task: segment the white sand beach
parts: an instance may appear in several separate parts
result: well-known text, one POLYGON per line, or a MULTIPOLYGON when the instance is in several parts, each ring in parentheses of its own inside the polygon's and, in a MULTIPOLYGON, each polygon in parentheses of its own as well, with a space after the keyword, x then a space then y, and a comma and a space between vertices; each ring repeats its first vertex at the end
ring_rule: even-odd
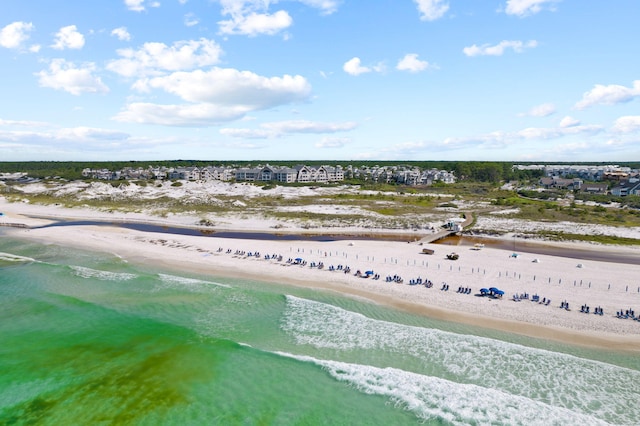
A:
MULTIPOLYGON (((184 226, 186 221, 154 217, 140 213, 117 216, 88 209, 65 209, 60 207, 10 203, 0 197, 1 222, 25 224, 32 228, 5 228, 4 232, 13 237, 112 253, 134 262, 148 262, 173 268, 220 276, 236 276, 334 291, 419 314, 537 337, 617 350, 640 351, 640 321, 616 318, 616 311, 631 309, 640 314, 640 250, 636 248, 606 246, 580 243, 564 244, 565 250, 588 249, 638 256, 639 264, 594 261, 527 253, 512 257, 512 251, 487 247, 477 250, 467 246, 456 247, 415 242, 344 240, 328 242, 237 239, 144 232, 117 227, 85 225, 36 228, 52 222, 35 215, 80 220, 110 220, 184 226), (506 292, 501 299, 479 296, 480 288, 496 287, 506 292), (357 277, 358 272, 373 271, 380 279, 357 277), (431 288, 409 283, 418 279, 434 283, 431 288), (460 255, 458 260, 448 260, 445 255, 454 250, 460 255), (529 299, 516 302, 512 298, 527 292, 529 299), (403 283, 387 282, 387 277, 401 276, 403 283), (434 249, 433 255, 422 254, 422 248, 434 249), (579 312, 584 304, 589 306, 590 314, 579 312), (602 307, 603 315, 593 314, 595 307, 602 307), (458 293, 460 287, 470 289, 470 294, 458 293), (561 302, 568 302, 570 310, 560 308, 561 302), (282 256, 282 260, 272 258, 266 259, 266 255, 282 256), (540 302, 532 302, 533 295, 539 296, 540 302), (323 262, 324 268, 311 267, 323 262), (449 291, 440 290, 447 283, 449 291), (295 264, 298 257, 303 264, 295 264), (350 273, 343 272, 348 265, 350 273)), ((227 229, 273 232, 272 224, 261 221, 244 220, 237 223, 228 220, 227 229)))

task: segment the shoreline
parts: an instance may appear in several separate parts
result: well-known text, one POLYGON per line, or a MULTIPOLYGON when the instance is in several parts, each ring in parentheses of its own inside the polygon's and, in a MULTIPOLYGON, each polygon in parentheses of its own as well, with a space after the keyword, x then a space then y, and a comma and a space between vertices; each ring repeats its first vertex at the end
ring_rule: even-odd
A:
MULTIPOLYGON (((588 347, 635 353, 640 352, 640 322, 629 319, 617 319, 614 313, 619 309, 633 309, 640 314, 640 286, 632 284, 640 274, 640 266, 588 260, 582 261, 579 268, 576 260, 557 256, 522 254, 516 258, 510 258, 512 251, 488 247, 476 251, 473 247, 370 240, 311 241, 305 240, 283 241, 220 238, 144 232, 117 227, 79 225, 30 229, 6 228, 6 235, 17 238, 114 254, 132 262, 150 265, 161 263, 171 269, 204 274, 286 284, 340 293, 349 297, 365 298, 371 302, 418 315, 531 337, 588 347), (548 305, 526 301, 514 302, 511 295, 524 292, 551 299, 548 305), (502 300, 479 297, 479 288, 494 286, 506 291, 502 300), (602 307, 606 313, 602 316, 579 313, 581 304, 602 307), (372 270, 381 275, 379 280, 358 277, 353 274, 358 270, 372 270), (330 265, 350 265, 351 274, 328 270, 330 265), (433 281, 432 288, 408 283, 419 277, 433 281), (455 261, 446 260, 445 253, 457 249, 461 259, 455 261), (286 259, 301 257, 308 263, 304 266, 287 263, 286 259), (386 282, 384 278, 396 274, 402 276, 404 283, 386 282), (283 261, 265 260, 266 253, 283 255, 283 261), (456 290, 460 285, 472 288, 471 294, 457 294, 456 290), (558 308, 564 299, 570 303, 571 311, 558 308), (434 255, 421 254, 424 246, 436 250, 434 255), (325 263, 324 269, 310 268, 311 263, 325 263), (451 286, 448 292, 439 289, 445 281, 451 286), (248 251, 261 253, 259 257, 248 256, 248 251)), ((42 224, 42 220, 30 219, 10 211, 5 218, 7 222, 42 224)), ((597 247, 612 253, 640 254, 631 247, 597 247)), ((558 245, 567 248, 593 248, 583 243, 567 243, 558 245)), ((85 219, 95 219, 90 214, 85 219)))

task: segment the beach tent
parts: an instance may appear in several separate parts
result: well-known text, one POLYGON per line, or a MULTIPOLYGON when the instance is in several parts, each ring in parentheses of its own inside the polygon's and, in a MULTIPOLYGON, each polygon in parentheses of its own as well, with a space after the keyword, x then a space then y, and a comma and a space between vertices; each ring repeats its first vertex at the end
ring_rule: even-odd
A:
POLYGON ((494 287, 490 287, 489 290, 491 295, 494 296, 502 297, 504 295, 504 291, 494 287))

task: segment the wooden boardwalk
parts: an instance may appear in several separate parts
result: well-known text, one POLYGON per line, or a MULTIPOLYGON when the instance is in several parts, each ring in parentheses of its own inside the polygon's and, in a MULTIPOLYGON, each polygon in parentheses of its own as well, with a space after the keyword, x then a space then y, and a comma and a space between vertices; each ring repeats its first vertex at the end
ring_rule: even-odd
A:
MULTIPOLYGON (((422 237, 419 241, 421 243, 431 243, 451 235, 454 235, 461 231, 457 230, 444 229, 433 234, 422 237)), ((461 230, 468 226, 473 222, 473 216, 471 213, 467 213, 464 222, 460 223, 461 230)))

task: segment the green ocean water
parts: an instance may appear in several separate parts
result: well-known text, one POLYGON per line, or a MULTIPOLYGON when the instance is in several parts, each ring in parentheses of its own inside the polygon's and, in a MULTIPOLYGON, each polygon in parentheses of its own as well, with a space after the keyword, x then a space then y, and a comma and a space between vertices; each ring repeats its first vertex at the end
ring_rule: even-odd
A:
POLYGON ((159 265, 133 265, 115 256, 11 239, 0 234, 0 425, 134 424, 139 425, 401 425, 408 424, 467 425, 640 424, 640 356, 572 347, 418 317, 359 300, 284 285, 170 271, 159 265))

